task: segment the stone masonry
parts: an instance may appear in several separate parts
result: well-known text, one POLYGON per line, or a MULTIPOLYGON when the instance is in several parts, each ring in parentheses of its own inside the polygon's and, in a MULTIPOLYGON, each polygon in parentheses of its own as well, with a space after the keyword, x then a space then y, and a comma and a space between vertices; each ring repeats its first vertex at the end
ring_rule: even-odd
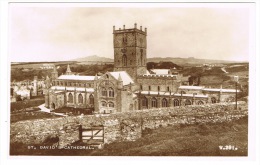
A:
POLYGON ((11 128, 10 139, 11 143, 16 142, 21 142, 30 145, 37 144, 41 144, 46 138, 55 136, 59 137, 59 147, 63 147, 79 140, 79 124, 83 127, 104 126, 104 143, 109 143, 119 141, 134 141, 142 136, 142 130, 148 128, 152 129, 174 125, 183 124, 206 123, 228 122, 248 115, 248 108, 246 103, 240 103, 238 110, 234 110, 234 104, 225 104, 199 105, 180 107, 171 107, 165 108, 134 111, 107 115, 100 115, 102 114, 88 116, 64 117, 52 119, 46 119, 23 121, 11 124, 11 128))

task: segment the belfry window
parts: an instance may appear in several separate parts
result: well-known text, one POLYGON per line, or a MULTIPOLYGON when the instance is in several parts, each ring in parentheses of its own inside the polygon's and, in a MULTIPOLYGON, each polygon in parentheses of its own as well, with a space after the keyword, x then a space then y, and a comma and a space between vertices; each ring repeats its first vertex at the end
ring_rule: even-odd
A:
POLYGON ((125 54, 124 54, 122 58, 123 66, 127 66, 127 58, 125 54))

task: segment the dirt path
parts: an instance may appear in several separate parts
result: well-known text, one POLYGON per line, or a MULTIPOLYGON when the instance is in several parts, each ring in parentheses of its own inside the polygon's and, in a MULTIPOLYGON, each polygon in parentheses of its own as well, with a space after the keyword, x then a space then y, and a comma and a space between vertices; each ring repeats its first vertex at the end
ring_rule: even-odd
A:
POLYGON ((46 109, 45 104, 41 104, 43 105, 38 106, 41 110, 42 112, 51 113, 56 114, 54 115, 65 116, 63 117, 67 116, 69 116, 62 113, 56 113, 49 111, 51 110, 47 108, 46 109))

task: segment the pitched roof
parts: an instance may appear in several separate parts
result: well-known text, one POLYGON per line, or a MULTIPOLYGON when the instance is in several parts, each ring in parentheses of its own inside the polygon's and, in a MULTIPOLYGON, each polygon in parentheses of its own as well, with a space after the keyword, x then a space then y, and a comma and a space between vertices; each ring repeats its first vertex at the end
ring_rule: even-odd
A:
POLYGON ((95 76, 87 76, 73 75, 62 75, 58 77, 58 80, 81 80, 90 81, 95 79, 95 76))
POLYGON ((94 92, 94 88, 90 88, 78 87, 71 87, 57 86, 52 86, 51 88, 52 90, 61 91, 65 91, 65 89, 69 91, 75 91, 73 90, 84 92, 84 91, 89 92, 94 92))
POLYGON ((201 90, 205 87, 203 86, 179 86, 179 89, 188 89, 197 90, 201 90))
POLYGON ((109 72, 114 78, 118 80, 120 74, 120 76, 123 82, 123 85, 127 85, 131 83, 133 84, 135 82, 133 80, 126 71, 120 71, 116 72, 109 72))
POLYGON ((168 75, 170 70, 171 69, 151 69, 151 70, 154 74, 161 75, 168 75))
MULTIPOLYGON (((208 98, 208 95, 199 94, 195 95, 191 94, 181 94, 183 95, 176 93, 172 93, 165 91, 167 92, 150 91, 141 91, 141 94, 146 95, 151 94, 149 95, 154 95, 169 96, 174 96, 179 97, 177 96, 182 97, 180 96, 187 97, 202 98, 208 98)), ((136 93, 138 93, 137 91, 136 93)))
MULTIPOLYGON (((227 92, 234 93, 236 92, 236 89, 225 89, 211 88, 205 88, 202 90, 210 92, 221 92, 219 91, 224 92, 226 92, 229 93, 227 92)), ((240 90, 237 90, 237 92, 240 92, 240 90)))

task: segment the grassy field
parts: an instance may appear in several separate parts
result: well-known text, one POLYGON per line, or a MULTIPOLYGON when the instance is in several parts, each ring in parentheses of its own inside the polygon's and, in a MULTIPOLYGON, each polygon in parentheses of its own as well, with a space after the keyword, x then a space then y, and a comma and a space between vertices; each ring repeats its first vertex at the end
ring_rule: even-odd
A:
POLYGON ((13 102, 12 101, 10 106, 11 110, 11 113, 13 113, 20 110, 25 110, 26 108, 35 107, 36 107, 44 103, 45 102, 45 98, 43 97, 39 97, 37 98, 24 101, 13 102))
POLYGON ((45 102, 45 101, 44 97, 40 96, 37 97, 32 97, 32 99, 24 101, 12 102, 10 107, 11 109, 10 118, 10 122, 12 123, 24 120, 40 119, 47 118, 51 118, 60 117, 55 115, 43 112, 40 111, 40 108, 37 107, 45 102))
POLYGON ((64 107, 62 108, 56 109, 51 112, 62 113, 70 115, 77 115, 75 116, 83 114, 85 115, 89 115, 92 114, 93 108, 91 109, 92 108, 87 109, 83 108, 76 108, 68 107, 64 107))
POLYGON ((26 111, 18 113, 12 114, 11 113, 10 119, 11 117, 10 122, 12 123, 20 121, 29 120, 40 119, 51 118, 55 118, 60 117, 60 116, 44 112, 42 112, 38 110, 39 111, 26 111))
MULTIPOLYGON (((60 149, 42 150, 38 149, 34 150, 29 150, 28 147, 20 143, 15 143, 11 144, 10 155, 17 155, 73 155, 78 156, 82 155, 97 156, 247 156, 248 134, 248 121, 247 116, 243 118, 229 123, 207 124, 183 125, 170 126, 153 130, 147 130, 143 131, 143 137, 133 142, 116 142, 109 144, 105 144, 104 149, 86 150, 78 150, 60 149), (219 146, 225 146, 227 145, 233 146, 238 150, 221 150, 219 146)), ((72 145, 81 146, 86 144, 78 142, 72 145)), ((40 144, 43 145, 51 145, 49 144, 40 144)), ((39 144, 34 146, 39 147, 39 144)))

